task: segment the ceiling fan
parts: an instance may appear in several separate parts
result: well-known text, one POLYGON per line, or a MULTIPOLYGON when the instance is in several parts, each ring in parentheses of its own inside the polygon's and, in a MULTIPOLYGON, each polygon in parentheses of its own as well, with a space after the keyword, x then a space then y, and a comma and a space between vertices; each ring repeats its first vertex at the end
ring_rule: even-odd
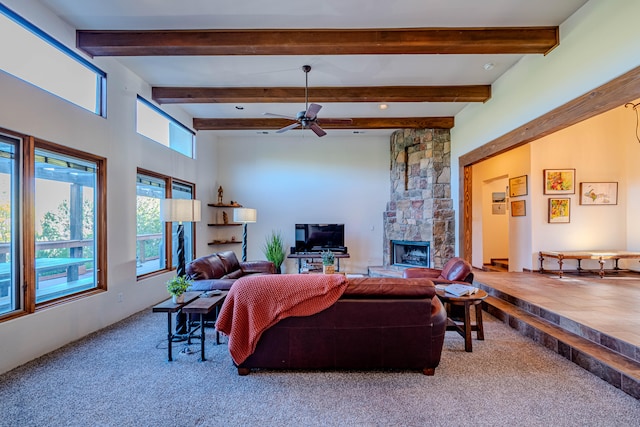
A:
MULTIPOLYGON (((283 117, 294 121, 296 122, 276 131, 276 133, 282 133, 300 126, 304 129, 311 129, 319 138, 327 134, 319 125, 317 115, 322 107, 321 105, 313 103, 309 105, 308 98, 308 74, 311 69, 311 65, 305 65, 301 68, 305 73, 305 110, 298 113, 296 117, 287 116, 270 113, 264 113, 264 115, 279 117, 283 117)), ((323 119, 322 122, 329 124, 352 124, 352 119, 323 119)))

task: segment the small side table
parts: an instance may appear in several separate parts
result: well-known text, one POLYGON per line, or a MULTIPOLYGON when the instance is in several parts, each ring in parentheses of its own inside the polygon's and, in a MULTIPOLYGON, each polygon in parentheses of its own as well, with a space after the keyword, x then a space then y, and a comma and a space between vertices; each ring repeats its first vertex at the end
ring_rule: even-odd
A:
POLYGON ((447 330, 456 330, 465 340, 465 352, 472 352, 472 331, 477 331, 477 340, 484 340, 484 333, 482 319, 482 309, 480 305, 488 295, 485 291, 480 289, 474 294, 462 296, 457 296, 445 292, 444 290, 438 289, 436 292, 438 296, 445 305, 460 306, 464 306, 464 317, 461 325, 450 317, 447 320, 447 330), (470 307, 475 305, 476 321, 475 325, 471 325, 470 307))
POLYGON ((198 298, 201 292, 187 292, 183 295, 185 296, 183 303, 174 303, 171 298, 159 304, 158 304, 152 308, 152 312, 167 312, 168 340, 168 361, 172 361, 172 343, 175 336, 173 333, 172 324, 172 314, 181 310, 185 305, 198 298))
MULTIPOLYGON (((209 297, 201 297, 184 306, 182 310, 185 314, 199 314, 200 341, 201 343, 201 361, 205 361, 205 327, 204 316, 215 309, 215 318, 217 319, 220 309, 229 291, 223 291, 221 294, 209 297)), ((216 329, 216 344, 219 344, 219 333, 216 329)), ((191 331, 189 331, 189 340, 191 336, 191 331)))

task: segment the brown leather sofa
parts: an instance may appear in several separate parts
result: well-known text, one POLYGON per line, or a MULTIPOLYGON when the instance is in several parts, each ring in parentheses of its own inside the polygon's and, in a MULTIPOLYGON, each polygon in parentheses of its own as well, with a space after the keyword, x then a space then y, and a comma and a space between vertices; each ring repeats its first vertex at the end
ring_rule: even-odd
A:
POLYGON ((260 274, 276 274, 275 265, 269 261, 257 261, 239 262, 233 251, 225 251, 204 256, 191 261, 186 267, 186 273, 188 278, 193 282, 190 291, 207 291, 216 289, 223 290, 229 290, 232 284, 239 278, 247 275, 260 274))
POLYGON ((458 257, 453 257, 447 261, 442 269, 438 269, 418 267, 407 268, 403 272, 403 277, 408 278, 426 278, 430 279, 436 284, 445 284, 459 282, 463 282, 471 284, 473 281, 474 275, 472 271, 472 267, 470 263, 463 259, 458 257))
POLYGON ((324 311, 310 316, 285 318, 264 332, 258 342, 254 353, 238 366, 238 374, 247 376, 252 368, 283 369, 397 369, 418 370, 427 375, 433 375, 440 361, 446 324, 446 311, 437 296, 434 284, 429 279, 366 278, 351 278, 345 292, 337 302, 324 311))

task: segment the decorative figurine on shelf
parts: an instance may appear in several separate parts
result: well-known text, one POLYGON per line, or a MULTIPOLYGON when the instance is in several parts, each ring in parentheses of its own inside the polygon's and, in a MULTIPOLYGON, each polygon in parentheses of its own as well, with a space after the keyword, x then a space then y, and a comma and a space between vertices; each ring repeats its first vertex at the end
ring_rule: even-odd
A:
POLYGON ((219 186, 218 191, 218 204, 222 204, 223 202, 223 187, 221 186, 219 186))
POLYGON ((224 224, 228 224, 228 214, 225 212, 223 212, 223 222, 224 224))

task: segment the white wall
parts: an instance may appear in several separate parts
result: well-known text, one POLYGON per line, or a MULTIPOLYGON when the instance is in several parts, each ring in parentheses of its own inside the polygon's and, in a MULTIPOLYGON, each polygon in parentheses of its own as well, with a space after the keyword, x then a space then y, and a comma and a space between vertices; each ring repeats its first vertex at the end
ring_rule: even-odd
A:
MULTIPOLYGON (((368 265, 382 265, 382 218, 390 197, 389 170, 390 141, 388 137, 352 138, 339 139, 319 138, 309 132, 305 137, 284 137, 226 138, 219 141, 217 157, 219 172, 216 185, 223 185, 225 202, 232 200, 258 210, 258 222, 248 225, 247 260, 265 259, 261 249, 266 237, 273 230, 281 230, 287 249, 295 244, 294 229, 296 223, 345 223, 345 243, 352 258, 340 261, 341 269, 355 273, 366 273, 368 265)), ((286 260, 282 271, 286 273, 297 272, 296 260, 286 260)), ((233 249, 240 253, 240 245, 233 249)))
MULTIPOLYGON (((101 118, 4 73, 0 73, 0 127, 30 135, 107 158, 107 239, 108 291, 0 323, 0 340, 2 344, 1 373, 144 309, 166 298, 167 294, 164 282, 170 277, 170 273, 137 282, 136 277, 135 237, 136 233, 136 168, 141 167, 196 183, 198 194, 211 193, 217 166, 208 160, 216 152, 212 137, 204 137, 210 144, 200 144, 198 161, 192 160, 135 133, 135 103, 137 93, 150 99, 150 87, 113 59, 96 59, 94 63, 108 73, 108 119, 101 118), (122 303, 117 295, 122 293, 122 303)), ((6 5, 70 47, 75 46, 75 30, 68 27, 36 2, 20 0, 7 0, 6 5)), ((192 121, 175 107, 167 111, 187 125, 192 121)), ((196 246, 200 253, 204 253, 202 242, 199 238, 196 246)), ((207 228, 198 223, 198 233, 207 228)))
MULTIPOLYGON (((543 138, 532 143, 532 178, 533 248, 532 259, 537 260, 537 252, 541 250, 586 250, 627 249, 627 241, 640 241, 640 232, 628 230, 627 225, 636 222, 637 213, 631 213, 627 207, 628 191, 637 194, 640 181, 634 164, 629 171, 625 157, 630 150, 638 153, 638 142, 634 139, 635 117, 631 111, 621 106, 615 109, 543 138), (557 169, 576 168, 576 193, 556 197, 567 197, 571 200, 570 223, 548 224, 548 200, 551 196, 543 194, 543 169, 557 169), (618 182, 618 205, 580 205, 579 182, 618 182)), ((597 261, 583 261, 582 266, 586 268, 598 268, 597 261)), ((557 268, 557 262, 551 259, 544 267, 557 268)), ((573 267, 571 261, 567 261, 567 268, 573 267)))
POLYGON ((473 185, 472 194, 473 211, 474 219, 472 226, 473 257, 472 262, 473 267, 481 268, 483 263, 489 263, 491 258, 509 258, 509 271, 521 271, 525 268, 530 268, 531 238, 531 204, 530 145, 525 145, 498 156, 493 157, 474 166, 472 180, 473 185), (504 191, 508 184, 508 178, 523 176, 528 175, 528 195, 512 198, 508 197, 508 210, 505 216, 491 214, 491 201, 490 196, 492 191, 504 191), (514 200, 524 200, 526 205, 526 217, 511 217, 510 203, 514 200), (480 214, 480 221, 475 217, 480 214))
POLYGON ((484 104, 469 106, 456 116, 456 124, 452 131, 452 196, 455 201, 460 197, 458 161, 459 157, 508 132, 640 65, 640 45, 637 41, 637 18, 640 14, 640 2, 636 0, 610 0, 604 1, 592 0, 560 26, 560 45, 546 56, 528 56, 518 63, 492 86, 492 98, 484 104))

